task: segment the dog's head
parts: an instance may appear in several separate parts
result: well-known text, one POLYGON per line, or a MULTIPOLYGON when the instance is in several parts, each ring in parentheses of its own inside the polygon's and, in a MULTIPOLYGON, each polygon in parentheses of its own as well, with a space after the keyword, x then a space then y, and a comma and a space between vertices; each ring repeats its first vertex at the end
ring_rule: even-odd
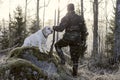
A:
POLYGON ((47 26, 45 26, 42 30, 44 36, 47 37, 49 37, 47 36, 53 33, 53 29, 51 27, 47 26))

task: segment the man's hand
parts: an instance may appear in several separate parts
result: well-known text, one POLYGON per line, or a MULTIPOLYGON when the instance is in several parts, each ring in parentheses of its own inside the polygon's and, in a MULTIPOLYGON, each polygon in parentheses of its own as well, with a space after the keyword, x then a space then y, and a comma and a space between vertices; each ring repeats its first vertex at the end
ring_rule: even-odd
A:
POLYGON ((53 26, 53 30, 57 29, 56 28, 56 26, 53 26))
POLYGON ((56 30, 58 26, 53 26, 53 30, 56 30))

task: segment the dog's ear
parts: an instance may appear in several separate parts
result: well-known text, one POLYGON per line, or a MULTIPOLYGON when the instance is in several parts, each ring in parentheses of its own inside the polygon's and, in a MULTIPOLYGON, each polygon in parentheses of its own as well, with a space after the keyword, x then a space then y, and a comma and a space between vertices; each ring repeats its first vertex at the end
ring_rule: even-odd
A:
POLYGON ((46 31, 46 27, 45 26, 42 30, 42 31, 45 35, 46 31))
POLYGON ((45 26, 42 30, 42 32, 46 38, 47 36, 48 38, 48 34, 45 26))

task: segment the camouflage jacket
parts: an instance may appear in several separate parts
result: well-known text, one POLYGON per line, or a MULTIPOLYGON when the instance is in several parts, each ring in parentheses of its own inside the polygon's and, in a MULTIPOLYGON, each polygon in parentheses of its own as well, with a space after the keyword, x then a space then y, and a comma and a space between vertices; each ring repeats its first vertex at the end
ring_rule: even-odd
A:
POLYGON ((55 27, 55 30, 59 32, 63 32, 61 31, 65 30, 65 34, 64 34, 63 38, 67 40, 71 40, 75 41, 79 39, 77 38, 80 38, 82 35, 83 37, 86 30, 85 24, 84 21, 81 16, 80 16, 76 14, 75 14, 74 10, 73 12, 68 12, 61 20, 61 21, 60 25, 55 27))

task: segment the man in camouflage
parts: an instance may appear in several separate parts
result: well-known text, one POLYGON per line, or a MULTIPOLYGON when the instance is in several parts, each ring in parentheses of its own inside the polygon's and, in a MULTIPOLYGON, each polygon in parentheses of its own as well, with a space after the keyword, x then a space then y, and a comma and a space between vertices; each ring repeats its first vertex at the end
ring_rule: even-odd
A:
POLYGON ((86 31, 86 29, 83 18, 75 13, 74 8, 74 4, 70 3, 69 5, 68 3, 67 9, 68 13, 62 18, 60 23, 59 26, 54 26, 53 29, 58 32, 63 32, 61 31, 65 30, 65 32, 62 39, 61 39, 57 42, 55 44, 55 48, 58 54, 61 59, 61 64, 63 64, 64 66, 65 62, 65 58, 63 52, 61 48, 63 47, 70 46, 70 51, 71 59, 73 63, 73 70, 72 74, 73 76, 77 76, 78 66, 78 61, 81 54, 79 51, 80 51, 80 47, 83 43, 85 39, 84 40, 84 35, 86 31))

